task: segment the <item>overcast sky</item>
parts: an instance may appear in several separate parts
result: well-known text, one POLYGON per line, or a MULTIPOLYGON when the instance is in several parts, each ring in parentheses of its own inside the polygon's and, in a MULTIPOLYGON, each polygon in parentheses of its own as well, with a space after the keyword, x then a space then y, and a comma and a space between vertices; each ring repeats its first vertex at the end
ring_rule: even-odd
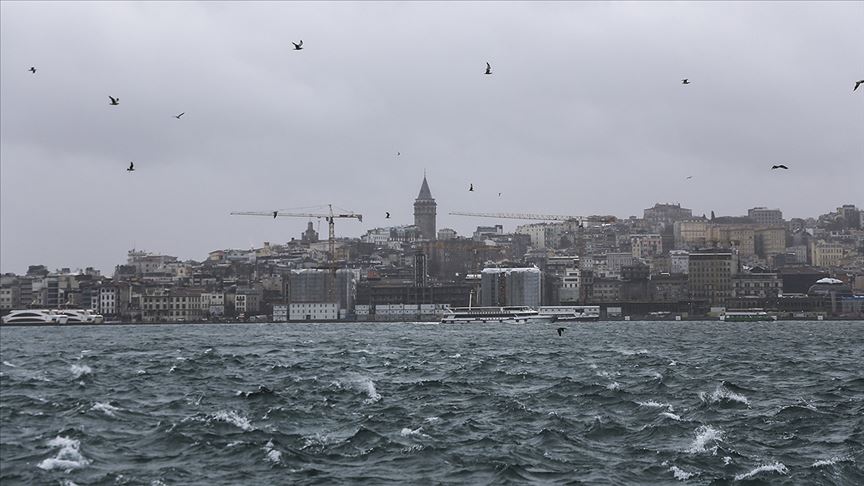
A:
POLYGON ((656 202, 679 202, 697 214, 740 215, 753 206, 781 207, 786 217, 818 216, 844 203, 864 204, 864 88, 852 93, 853 82, 864 78, 864 2, 594 3, 233 3, 3 2, 0 12, 0 272, 25 273, 28 264, 75 268, 93 266, 110 273, 132 247, 202 261, 210 250, 284 242, 301 234, 307 219, 228 216, 231 211, 289 209, 330 204, 364 214, 364 221, 337 220, 337 236, 359 236, 374 227, 413 223, 413 206, 425 171, 438 206, 438 225, 469 234, 478 224, 503 223, 509 231, 522 222, 448 216, 449 211, 638 215, 656 202), (295 52, 291 43, 303 39, 305 49, 295 52), (778 162, 790 166, 788 171, 770 171, 778 162), (119 97, 120 106, 108 106, 108 95, 119 97), (494 74, 483 75, 488 60, 494 74))

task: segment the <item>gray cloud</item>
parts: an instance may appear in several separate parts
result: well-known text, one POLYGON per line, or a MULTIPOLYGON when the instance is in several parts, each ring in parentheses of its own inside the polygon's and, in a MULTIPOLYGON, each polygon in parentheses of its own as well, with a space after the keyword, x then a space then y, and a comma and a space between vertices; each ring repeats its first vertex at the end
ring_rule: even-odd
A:
POLYGON ((212 249, 282 241, 298 236, 307 222, 301 218, 273 220, 227 216, 231 210, 266 210, 332 203, 365 214, 364 223, 340 220, 336 233, 356 237, 373 226, 413 223, 411 210, 425 169, 439 206, 438 226, 468 232, 483 220, 446 216, 454 210, 636 215, 655 202, 678 201, 700 213, 741 214, 756 204, 782 208, 787 217, 816 215, 844 203, 861 203, 860 181, 864 179, 864 93, 851 93, 852 82, 864 76, 864 47, 859 40, 864 11, 862 3, 551 3, 401 4, 191 3, 4 3, 0 4, 0 263, 3 271, 23 272, 28 264, 112 269, 132 246, 199 259, 212 249), (781 174, 767 170, 780 161, 792 169, 781 174), (121 97, 120 107, 108 107, 108 95, 121 97), (303 52, 294 52, 290 42, 305 41, 303 52), (132 175, 124 171, 131 159, 139 169, 132 175), (483 76, 486 61, 493 63, 493 76, 483 76))

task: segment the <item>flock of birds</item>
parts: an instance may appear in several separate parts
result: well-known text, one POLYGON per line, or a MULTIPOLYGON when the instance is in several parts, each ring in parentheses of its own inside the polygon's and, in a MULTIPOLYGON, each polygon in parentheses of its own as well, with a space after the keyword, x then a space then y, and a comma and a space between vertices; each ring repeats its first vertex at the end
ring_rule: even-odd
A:
MULTIPOLYGON (((119 97, 109 96, 109 106, 119 106, 119 97)), ((784 164, 773 164, 770 170, 776 170, 778 169, 787 170, 790 168, 784 164)), ((292 41, 295 51, 303 50, 303 40, 301 39, 298 44, 292 41)), ((486 67, 484 75, 492 75, 492 68, 490 63, 486 61, 486 67)), ((864 84, 864 80, 855 81, 852 91, 856 91, 860 85, 864 84)), ((692 84, 689 78, 683 78, 680 83, 686 86, 692 84)), ((130 162, 129 166, 126 170, 130 172, 135 171, 134 162, 130 162)), ((27 70, 35 75, 37 71, 36 66, 32 66, 27 70)), ((475 192, 473 183, 469 183, 468 192, 475 192)), ((185 112, 172 116, 179 120, 185 113, 185 112)), ((390 219, 390 213, 386 212, 385 219, 390 219)), ((277 211, 273 211, 274 220, 277 216, 277 211)), ((684 178, 688 180, 694 177, 691 175, 684 178)), ((397 157, 401 156, 401 152, 397 152, 397 157)), ((501 197, 502 193, 500 191, 497 196, 501 197)))

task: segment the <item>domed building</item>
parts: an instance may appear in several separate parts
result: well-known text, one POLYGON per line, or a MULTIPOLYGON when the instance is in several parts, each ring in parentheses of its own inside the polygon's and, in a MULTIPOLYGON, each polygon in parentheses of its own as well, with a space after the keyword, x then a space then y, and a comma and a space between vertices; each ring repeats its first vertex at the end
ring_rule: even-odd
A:
POLYGON ((852 297, 853 293, 851 287, 840 280, 832 278, 822 278, 808 289, 808 295, 812 297, 833 297, 837 298, 844 297, 852 297))

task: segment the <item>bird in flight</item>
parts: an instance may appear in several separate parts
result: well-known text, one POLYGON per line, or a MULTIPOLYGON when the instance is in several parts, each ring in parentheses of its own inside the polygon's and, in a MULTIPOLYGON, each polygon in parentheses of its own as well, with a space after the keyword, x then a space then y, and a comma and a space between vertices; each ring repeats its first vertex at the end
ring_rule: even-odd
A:
POLYGON ((299 44, 292 41, 292 43, 294 46, 294 50, 302 50, 303 48, 303 42, 304 41, 300 40, 299 44))
POLYGON ((690 84, 689 79, 687 78, 685 78, 681 80, 682 82, 682 84, 690 84))
POLYGON ((502 193, 500 192, 499 191, 498 196, 501 197, 502 193))
POLYGON ((486 75, 490 75, 492 74, 491 70, 491 66, 489 62, 487 62, 486 65, 486 69, 485 73, 486 75))
MULTIPOLYGON (((35 67, 31 67, 28 71, 29 71, 34 74, 36 73, 37 69, 35 67)), ((857 89, 857 84, 856 87, 857 89)))
MULTIPOLYGON (((853 88, 853 92, 858 89, 859 85, 864 84, 864 80, 858 80, 860 81, 856 81, 854 86, 853 88)), ((35 68, 31 68, 31 71, 32 69, 35 74, 35 68)))
POLYGON ((184 112, 183 112, 179 114, 174 116, 175 118, 179 119, 186 113, 184 112))
POLYGON ((563 334, 563 332, 566 328, 561 327, 563 328, 557 328, 557 332, 559 336, 562 336, 563 334))
POLYGON ((391 213, 387 212, 386 213, 385 219, 390 219, 390 214, 391 213))
POLYGON ((273 215, 274 220, 277 217, 278 213, 278 211, 273 211, 272 213, 273 215))
POLYGON ((119 98, 115 98, 109 95, 110 102, 109 104, 114 106, 119 105, 119 98))
POLYGON ((771 168, 771 170, 780 169, 788 169, 788 167, 782 164, 777 164, 779 165, 773 165, 771 168))
POLYGON ((691 176, 687 176, 686 179, 692 179, 693 178, 692 174, 691 176))
POLYGON ((397 156, 401 156, 401 152, 397 152, 397 156))
POLYGON ((473 184, 474 183, 471 183, 469 189, 470 192, 473 192, 474 191, 473 184))
POLYGON ((134 167, 134 162, 130 162, 130 165, 126 170, 130 172, 135 170, 134 167))

